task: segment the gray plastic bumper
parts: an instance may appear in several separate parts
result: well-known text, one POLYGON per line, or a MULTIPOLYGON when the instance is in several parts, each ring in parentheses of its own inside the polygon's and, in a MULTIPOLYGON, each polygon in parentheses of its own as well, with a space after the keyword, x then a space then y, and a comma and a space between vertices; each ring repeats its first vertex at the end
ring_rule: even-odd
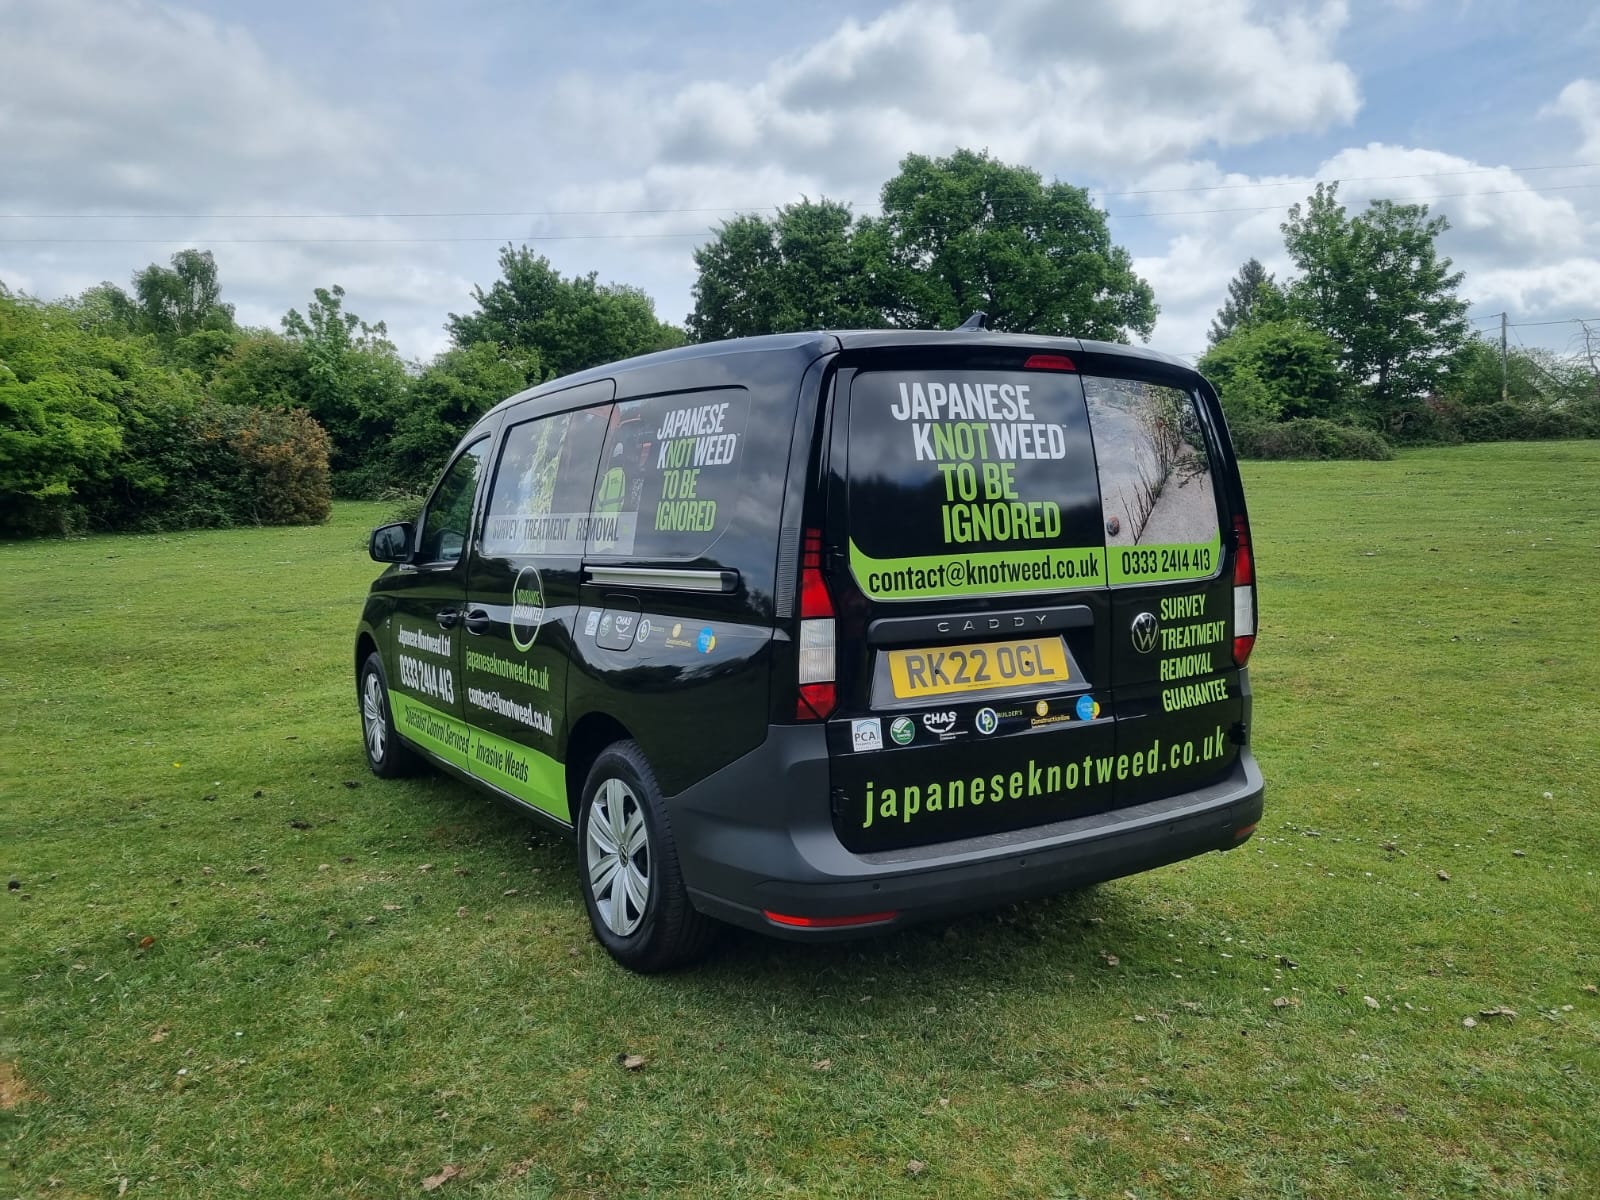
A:
POLYGON ((684 877, 696 908, 716 918, 777 936, 809 940, 881 931, 888 927, 1084 886, 1240 844, 1262 814, 1264 786, 1259 767, 1245 746, 1229 776, 1207 787, 1143 804, 998 834, 877 853, 853 854, 834 835, 830 810, 828 756, 821 727, 774 727, 763 745, 669 802, 684 877), (808 918, 850 917, 873 913, 894 914, 873 925, 802 929, 772 922, 767 911, 808 918))

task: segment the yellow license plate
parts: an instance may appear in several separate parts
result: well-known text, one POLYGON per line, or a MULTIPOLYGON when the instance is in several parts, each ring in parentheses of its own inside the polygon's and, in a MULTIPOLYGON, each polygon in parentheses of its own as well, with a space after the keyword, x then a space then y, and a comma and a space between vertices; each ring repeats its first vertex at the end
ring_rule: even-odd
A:
POLYGON ((888 651, 888 662, 895 698, 906 699, 1066 681, 1070 674, 1063 641, 1057 637, 888 651))

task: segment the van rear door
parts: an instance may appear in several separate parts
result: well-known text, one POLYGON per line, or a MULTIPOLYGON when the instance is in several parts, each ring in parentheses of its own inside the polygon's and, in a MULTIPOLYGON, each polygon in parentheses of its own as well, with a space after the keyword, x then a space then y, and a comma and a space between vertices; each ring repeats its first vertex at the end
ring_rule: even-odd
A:
POLYGON ((829 582, 838 597, 838 712, 829 729, 836 833, 850 850, 868 851, 945 841, 1049 822, 1113 806, 1116 736, 1111 708, 1112 618, 1100 495, 1083 385, 1068 357, 1018 352, 926 349, 867 357, 837 375, 830 439, 827 544, 835 550, 829 582))
POLYGON ((925 348, 859 357, 838 372, 831 415, 826 537, 838 625, 837 709, 829 725, 835 830, 846 847, 861 852, 897 849, 1049 824, 1197 787, 1222 776, 1238 753, 1231 738, 1243 707, 1230 650, 1232 586, 1222 575, 1224 510, 1211 468, 1223 449, 1196 393, 1152 379, 1116 375, 1129 367, 1111 355, 1088 354, 1092 375, 1067 353, 925 348))
POLYGON ((1105 523, 1108 579, 1111 586, 1112 697, 1117 731, 1117 805, 1124 806, 1203 787, 1231 771, 1244 736, 1242 678, 1234 657, 1234 531, 1246 528, 1237 471, 1217 414, 1209 410, 1198 379, 1112 374, 1132 364, 1081 355, 1085 394, 1095 445, 1105 523))

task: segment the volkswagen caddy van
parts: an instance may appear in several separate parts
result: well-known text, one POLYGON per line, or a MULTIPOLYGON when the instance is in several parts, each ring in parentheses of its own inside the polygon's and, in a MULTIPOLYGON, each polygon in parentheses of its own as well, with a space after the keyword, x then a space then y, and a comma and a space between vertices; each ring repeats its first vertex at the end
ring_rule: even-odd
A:
POLYGON ((586 371, 510 397, 464 437, 416 522, 376 529, 370 554, 384 564, 360 619, 353 658, 368 762, 384 778, 431 764, 574 836, 578 880, 597 939, 625 967, 650 972, 693 961, 723 922, 802 940, 852 935, 1081 886, 1242 843, 1260 819, 1264 783, 1250 749, 1249 657, 1256 630, 1255 576, 1244 494, 1216 394, 1188 364, 1150 351, 1098 342, 967 331, 799 333, 688 347, 586 371))

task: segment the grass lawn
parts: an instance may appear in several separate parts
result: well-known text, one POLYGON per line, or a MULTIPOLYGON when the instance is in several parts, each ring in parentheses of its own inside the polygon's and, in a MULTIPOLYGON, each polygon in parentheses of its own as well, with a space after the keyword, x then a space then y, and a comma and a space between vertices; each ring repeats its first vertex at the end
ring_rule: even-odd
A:
POLYGON ((0 545, 0 867, 14 883, 0 904, 0 1196, 416 1195, 443 1173, 439 1195, 538 1196, 1492 1197, 1600 1196, 1600 442, 1411 451, 1388 463, 1249 465, 1263 629, 1255 654, 1256 747, 1269 783, 1267 818, 1246 847, 1057 899, 865 942, 811 949, 734 934, 702 969, 648 980, 621 972, 590 939, 569 848, 444 778, 384 784, 365 772, 353 693, 351 636, 372 565, 362 547, 378 506, 341 505, 327 527, 0 545))

